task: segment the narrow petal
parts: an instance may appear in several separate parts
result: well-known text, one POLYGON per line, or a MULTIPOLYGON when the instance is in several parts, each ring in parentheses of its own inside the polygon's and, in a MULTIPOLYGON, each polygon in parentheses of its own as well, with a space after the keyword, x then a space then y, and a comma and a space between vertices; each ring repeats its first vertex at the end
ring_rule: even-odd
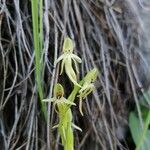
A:
POLYGON ((72 127, 82 132, 82 129, 73 123, 72 122, 72 127))
POLYGON ((80 96, 79 105, 79 110, 82 116, 83 116, 82 107, 82 98, 80 96))
POLYGON ((74 59, 79 63, 83 62, 82 61, 81 58, 74 54, 71 54, 71 58, 74 59))
POLYGON ((50 99, 44 99, 41 101, 46 102, 53 102, 57 99, 56 98, 52 98, 50 99))
POLYGON ((77 82, 77 78, 75 73, 73 69, 66 66, 65 65, 65 69, 66 73, 71 81, 76 85, 80 87, 81 87, 77 82))
POLYGON ((62 102, 66 104, 72 105, 76 106, 76 104, 67 100, 63 100, 62 102))
POLYGON ((75 69, 78 74, 79 72, 78 65, 75 59, 73 58, 74 63, 75 65, 75 69))
POLYGON ((88 88, 88 85, 83 85, 79 92, 80 93, 84 93, 82 92, 88 88))
POLYGON ((64 58, 61 63, 61 67, 60 76, 62 74, 64 66, 65 60, 64 58))
POLYGON ((70 101, 63 97, 59 100, 59 101, 63 103, 69 104, 72 105, 76 105, 76 104, 70 101))
POLYGON ((68 58, 65 62, 65 71, 71 81, 76 85, 80 87, 81 87, 77 82, 77 78, 75 73, 72 67, 72 62, 71 58, 68 58))
POLYGON ((54 65, 55 63, 55 65, 65 57, 65 54, 63 54, 55 61, 54 65))
POLYGON ((54 105, 53 103, 54 111, 55 109, 56 113, 60 113, 59 112, 56 108, 56 104, 59 102, 55 101, 54 105))
POLYGON ((41 101, 46 102, 51 102, 51 99, 44 99, 41 101))
POLYGON ((51 128, 54 129, 59 127, 59 124, 55 125, 51 128))
POLYGON ((87 96, 88 95, 94 90, 92 89, 88 89, 85 93, 83 97, 84 100, 87 96))

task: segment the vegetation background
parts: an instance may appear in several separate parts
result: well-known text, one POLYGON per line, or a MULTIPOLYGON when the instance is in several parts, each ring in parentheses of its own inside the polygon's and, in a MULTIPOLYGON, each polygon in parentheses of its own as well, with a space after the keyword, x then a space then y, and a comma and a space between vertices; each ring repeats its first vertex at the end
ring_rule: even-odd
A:
MULTIPOLYGON (((148 38, 150 34, 148 29, 150 24, 149 19, 149 6, 148 1, 134 0, 47 0, 43 0, 43 46, 40 56, 39 61, 44 60, 41 69, 41 74, 40 81, 42 85, 43 97, 47 98, 52 96, 52 91, 54 83, 61 82, 66 90, 66 97, 71 92, 72 85, 64 74, 59 77, 59 68, 54 68, 54 62, 62 52, 62 45, 65 35, 71 37, 75 42, 75 52, 82 58, 82 62, 80 72, 80 77, 83 77, 85 73, 95 66, 99 69, 100 74, 96 83, 96 89, 93 94, 89 96, 83 108, 84 113, 84 117, 81 116, 78 110, 74 110, 74 120, 76 124, 82 128, 83 132, 75 131, 75 149, 101 150, 134 149, 135 146, 130 134, 128 122, 129 113, 136 108, 139 119, 141 114, 139 103, 139 98, 148 90, 150 81, 150 75, 149 62, 150 54, 149 50, 150 46, 148 38)), ((5 150, 22 149, 33 150, 60 149, 59 136, 55 129, 53 132, 51 128, 57 121, 57 116, 54 115, 54 111, 50 103, 47 107, 47 123, 41 112, 40 98, 38 93, 36 81, 35 63, 34 59, 35 55, 33 36, 32 17, 32 12, 31 1, 27 0, 20 1, 18 0, 1 0, 0 3, 0 147, 5 150)))

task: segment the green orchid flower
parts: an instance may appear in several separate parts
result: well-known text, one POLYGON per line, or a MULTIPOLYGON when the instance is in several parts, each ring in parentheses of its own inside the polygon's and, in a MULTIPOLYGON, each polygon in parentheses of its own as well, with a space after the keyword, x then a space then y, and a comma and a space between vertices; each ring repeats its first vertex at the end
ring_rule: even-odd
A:
POLYGON ((82 62, 80 58, 77 55, 73 54, 74 44, 72 40, 68 37, 66 38, 65 38, 63 46, 63 54, 56 60, 55 64, 56 64, 61 61, 62 61, 61 64, 61 69, 60 74, 62 74, 64 67, 65 69, 65 71, 70 80, 76 85, 80 87, 81 87, 77 82, 77 77, 75 72, 73 68, 73 62, 77 73, 79 72, 78 67, 78 63, 81 63, 82 62))
POLYGON ((47 102, 53 102, 54 108, 57 113, 58 113, 59 119, 59 124, 58 124, 52 127, 54 128, 58 128, 59 133, 61 137, 62 145, 64 146, 64 150, 74 150, 74 143, 73 128, 77 129, 81 131, 82 131, 81 129, 72 122, 73 118, 73 116, 70 107, 68 109, 68 106, 76 105, 76 104, 70 101, 63 97, 64 95, 64 90, 62 86, 62 85, 57 83, 54 87, 54 97, 50 99, 45 99, 42 101, 47 102), (57 105, 57 110, 56 108, 57 105))
POLYGON ((57 83, 54 87, 54 97, 50 99, 43 99, 43 102, 53 102, 54 104, 55 111, 58 113, 66 113, 64 112, 66 111, 62 112, 62 108, 61 108, 63 105, 64 104, 73 105, 77 105, 74 103, 69 101, 65 98, 63 97, 64 95, 64 89, 61 84, 57 83), (58 109, 57 111, 56 106, 57 104, 58 109), (59 109, 60 108, 60 111, 59 109))
POLYGON ((87 74, 83 80, 84 82, 82 87, 79 91, 79 96, 78 94, 79 100, 79 110, 82 116, 83 116, 82 105, 83 98, 84 100, 87 96, 88 95, 93 91, 95 87, 94 84, 95 81, 98 75, 98 70, 95 68, 88 73, 87 74))

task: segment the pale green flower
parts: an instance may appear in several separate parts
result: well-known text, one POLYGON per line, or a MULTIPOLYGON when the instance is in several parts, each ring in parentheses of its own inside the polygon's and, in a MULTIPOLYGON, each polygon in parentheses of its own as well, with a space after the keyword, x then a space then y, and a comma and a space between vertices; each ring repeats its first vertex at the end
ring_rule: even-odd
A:
POLYGON ((82 104, 83 98, 84 100, 87 96, 88 95, 93 91, 95 87, 94 88, 94 83, 96 79, 98 74, 98 70, 95 68, 88 73, 87 74, 84 79, 83 78, 84 83, 82 87, 79 91, 79 96, 78 94, 79 100, 79 110, 82 116, 83 116, 82 108, 82 104))
POLYGON ((62 110, 61 106, 62 108, 64 104, 67 105, 65 104, 70 105, 77 105, 74 103, 69 101, 65 98, 63 97, 64 93, 64 89, 63 89, 62 85, 57 83, 54 87, 54 97, 50 99, 43 99, 43 102, 53 102, 54 108, 57 113, 64 113, 60 111, 62 111, 62 110), (57 112, 56 106, 57 105, 58 110, 57 112))
POLYGON ((80 87, 81 87, 77 82, 77 77, 75 72, 73 68, 73 62, 77 73, 79 72, 78 69, 78 63, 81 63, 82 62, 80 58, 77 55, 73 54, 74 43, 73 42, 70 38, 66 37, 68 38, 65 38, 63 46, 63 54, 56 60, 55 64, 56 64, 61 61, 62 61, 61 64, 61 69, 60 74, 62 74, 64 67, 65 69, 65 71, 70 80, 76 85, 80 87))

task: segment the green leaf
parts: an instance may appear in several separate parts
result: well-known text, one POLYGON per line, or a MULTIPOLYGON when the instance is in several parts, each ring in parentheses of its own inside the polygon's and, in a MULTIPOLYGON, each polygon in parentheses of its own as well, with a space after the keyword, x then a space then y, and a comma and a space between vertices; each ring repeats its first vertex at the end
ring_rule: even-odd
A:
POLYGON ((144 93, 142 97, 140 99, 140 103, 143 107, 144 106, 148 107, 148 104, 150 104, 150 88, 148 91, 144 93))
POLYGON ((47 117, 46 105, 42 102, 43 97, 43 93, 42 78, 42 70, 43 62, 42 58, 43 48, 43 2, 44 1, 40 0, 40 6, 38 0, 31 0, 32 21, 33 33, 34 46, 35 58, 35 73, 36 77, 37 89, 39 94, 41 106, 41 109, 44 115, 46 121, 47 117))
POLYGON ((142 105, 140 105, 140 108, 142 113, 142 117, 144 121, 145 122, 147 118, 149 112, 149 108, 146 107, 142 105))
POLYGON ((150 148, 150 130, 148 130, 145 138, 144 143, 145 149, 143 150, 149 150, 150 148))
MULTIPOLYGON (((137 145, 138 145, 142 135, 143 130, 142 129, 140 126, 140 122, 135 113, 133 112, 131 112, 129 118, 129 125, 132 136, 133 139, 137 147, 137 145)), ((145 137, 141 146, 141 149, 139 150, 149 150, 150 148, 150 141, 149 143, 150 139, 150 130, 147 130, 145 137)))
POLYGON ((129 126, 131 131, 132 137, 136 145, 137 145, 138 141, 139 141, 139 137, 142 130, 141 130, 140 126, 139 121, 134 112, 131 112, 129 118, 129 126))

